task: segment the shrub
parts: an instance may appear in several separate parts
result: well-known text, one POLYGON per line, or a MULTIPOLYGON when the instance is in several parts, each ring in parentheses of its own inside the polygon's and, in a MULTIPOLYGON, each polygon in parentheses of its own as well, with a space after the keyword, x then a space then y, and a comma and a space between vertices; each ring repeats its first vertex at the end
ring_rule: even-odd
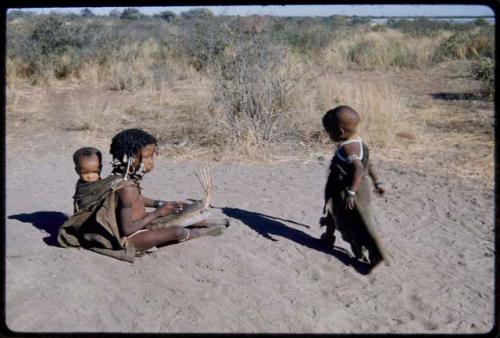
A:
POLYGON ((95 15, 90 9, 86 8, 85 8, 80 11, 80 16, 85 17, 94 17, 95 15))
POLYGON ((10 10, 7 14, 7 20, 9 21, 17 19, 27 19, 31 18, 34 14, 34 13, 30 11, 14 10, 10 10))
POLYGON ((422 38, 412 38, 409 40, 407 36, 397 31, 391 30, 392 31, 378 32, 358 33, 349 40, 346 48, 348 61, 369 69, 379 68, 386 69, 391 67, 412 68, 427 64, 429 57, 426 50, 420 47, 428 47, 429 43, 422 38))
POLYGON ((208 18, 213 16, 212 12, 208 9, 204 8, 194 8, 196 9, 192 9, 185 12, 181 12, 181 17, 185 19, 191 19, 208 18))
POLYGON ((463 32, 461 31, 454 34, 440 45, 437 49, 435 55, 435 60, 440 61, 452 59, 477 59, 483 57, 494 58, 494 29, 488 26, 471 31, 463 32))
POLYGON ((191 63, 199 70, 207 67, 207 65, 215 61, 216 59, 221 57, 225 49, 233 38, 233 34, 223 22, 220 18, 209 16, 202 16, 192 20, 185 20, 181 25, 183 31, 178 40, 178 47, 183 50, 186 55, 191 59, 191 63))
POLYGON ((251 139, 256 144, 279 140, 290 134, 290 114, 294 105, 300 98, 297 85, 302 81, 302 77, 297 73, 297 68, 292 65, 289 52, 286 48, 256 38, 248 41, 240 41, 237 45, 232 47, 233 57, 225 64, 221 63, 215 64, 210 68, 209 73, 214 84, 214 93, 212 107, 218 116, 212 120, 216 124, 215 129, 221 129, 230 137, 222 138, 225 142, 238 142, 251 139))
POLYGON ((120 16, 120 19, 131 20, 139 20, 143 18, 144 18, 144 14, 141 13, 138 9, 134 8, 127 8, 123 10, 120 16))
POLYGON ((163 11, 159 13, 154 15, 154 17, 160 18, 168 22, 169 22, 173 21, 176 17, 176 15, 174 12, 170 11, 163 11))
POLYGON ((475 79, 480 81, 485 89, 485 93, 489 99, 493 99, 495 92, 495 65, 494 60, 488 57, 484 57, 473 63, 471 69, 472 74, 475 79))

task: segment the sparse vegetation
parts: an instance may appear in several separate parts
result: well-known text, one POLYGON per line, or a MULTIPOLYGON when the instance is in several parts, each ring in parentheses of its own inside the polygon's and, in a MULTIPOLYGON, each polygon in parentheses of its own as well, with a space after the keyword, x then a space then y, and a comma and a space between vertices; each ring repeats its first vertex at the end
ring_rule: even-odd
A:
MULTIPOLYGON (((386 24, 373 24, 369 18, 336 16, 311 18, 217 16, 205 9, 190 10, 177 15, 169 10, 150 16, 132 8, 112 11, 108 16, 100 16, 85 8, 79 14, 36 14, 20 11, 9 11, 7 19, 7 83, 10 93, 22 84, 49 86, 59 82, 68 82, 87 87, 131 93, 142 93, 150 108, 122 107, 129 117, 150 122, 160 139, 222 149, 242 144, 248 154, 249 149, 272 143, 293 142, 316 143, 326 141, 319 121, 324 111, 339 103, 352 105, 364 114, 363 132, 374 146, 384 147, 396 141, 416 142, 421 126, 413 120, 408 121, 406 93, 381 76, 376 84, 339 81, 334 74, 349 70, 377 71, 425 69, 447 60, 470 60, 474 62, 472 75, 483 84, 488 97, 494 96, 494 27, 480 20, 463 24, 425 19, 411 20, 391 20, 386 24), (194 82, 203 83, 203 95, 195 94, 173 114, 168 106, 176 96, 170 89, 179 86, 193 86, 194 82), (167 118, 171 121, 176 116, 173 126, 160 128, 156 123, 167 118)), ((89 112, 85 118, 72 124, 74 129, 89 131, 98 128, 98 119, 89 112)))
POLYGON ((472 65, 472 73, 475 79, 479 80, 483 85, 485 89, 485 94, 491 101, 494 97, 495 93, 495 64, 493 59, 486 57, 479 60, 472 65))

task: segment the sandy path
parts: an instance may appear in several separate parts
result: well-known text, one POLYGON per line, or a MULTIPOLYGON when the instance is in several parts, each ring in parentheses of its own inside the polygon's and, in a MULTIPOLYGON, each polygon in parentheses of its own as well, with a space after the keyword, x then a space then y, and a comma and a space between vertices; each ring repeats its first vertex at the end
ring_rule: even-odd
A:
MULTIPOLYGON (((200 239, 166 247, 131 264, 82 250, 55 247, 52 240, 58 226, 72 210, 71 198, 76 178, 69 151, 60 151, 38 158, 25 153, 7 152, 6 207, 6 321, 9 328, 16 331, 76 332, 81 331, 118 332, 330 332, 334 333, 389 332, 476 333, 489 331, 493 326, 494 280, 493 190, 457 178, 427 175, 418 170, 375 160, 390 190, 386 199, 373 198, 374 215, 381 237, 395 259, 391 267, 381 266, 366 277, 349 265, 350 259, 342 249, 349 247, 339 238, 339 249, 331 253, 320 246, 317 240, 322 231, 317 224, 322 207, 322 190, 326 175, 327 163, 256 165, 215 163, 215 214, 227 213, 233 223, 221 237, 200 239)), ((145 177, 144 186, 147 196, 172 200, 201 196, 201 189, 193 174, 199 162, 173 162, 161 157, 154 172, 145 177)))

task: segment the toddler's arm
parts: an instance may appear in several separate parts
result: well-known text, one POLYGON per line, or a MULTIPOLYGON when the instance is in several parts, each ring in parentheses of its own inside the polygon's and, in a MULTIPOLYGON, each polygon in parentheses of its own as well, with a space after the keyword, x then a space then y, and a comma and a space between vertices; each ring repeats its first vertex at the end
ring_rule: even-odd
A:
POLYGON ((344 149, 347 156, 351 163, 354 167, 354 172, 353 179, 350 186, 346 190, 346 194, 345 203, 346 209, 354 210, 354 197, 362 181, 364 168, 362 163, 359 157, 360 149, 359 144, 352 143, 344 146, 344 149))
POLYGON ((375 188, 375 192, 380 195, 382 195, 385 193, 385 189, 382 186, 382 181, 380 181, 376 172, 373 165, 372 164, 371 160, 369 160, 368 165, 368 171, 369 175, 372 179, 374 183, 375 188))

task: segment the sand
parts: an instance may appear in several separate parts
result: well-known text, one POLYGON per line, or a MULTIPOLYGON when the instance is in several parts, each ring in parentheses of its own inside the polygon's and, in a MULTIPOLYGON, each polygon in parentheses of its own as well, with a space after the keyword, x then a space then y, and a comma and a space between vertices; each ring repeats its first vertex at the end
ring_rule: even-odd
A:
MULTIPOLYGON (((389 268, 381 264, 368 276, 349 257, 349 246, 339 238, 334 251, 326 249, 317 241, 323 231, 318 225, 323 203, 322 196, 328 165, 325 160, 269 164, 211 163, 215 172, 213 214, 229 217, 232 225, 219 237, 207 237, 165 247, 154 253, 138 258, 133 265, 85 250, 59 248, 54 241, 58 227, 72 211, 72 197, 75 179, 69 143, 59 143, 47 137, 46 143, 53 142, 52 147, 41 151, 36 145, 17 152, 7 148, 6 195, 6 323, 9 329, 19 332, 106 332, 331 333, 484 333, 492 329, 494 321, 494 218, 493 188, 451 175, 436 175, 386 160, 374 153, 373 158, 388 189, 386 198, 373 198, 373 214, 378 232, 394 260, 389 268)), ((176 161, 162 157, 157 161, 155 170, 143 179, 145 196, 170 200, 202 197, 202 190, 193 173, 202 162, 192 161, 176 161)), ((106 161, 105 173, 110 171, 106 161)))

